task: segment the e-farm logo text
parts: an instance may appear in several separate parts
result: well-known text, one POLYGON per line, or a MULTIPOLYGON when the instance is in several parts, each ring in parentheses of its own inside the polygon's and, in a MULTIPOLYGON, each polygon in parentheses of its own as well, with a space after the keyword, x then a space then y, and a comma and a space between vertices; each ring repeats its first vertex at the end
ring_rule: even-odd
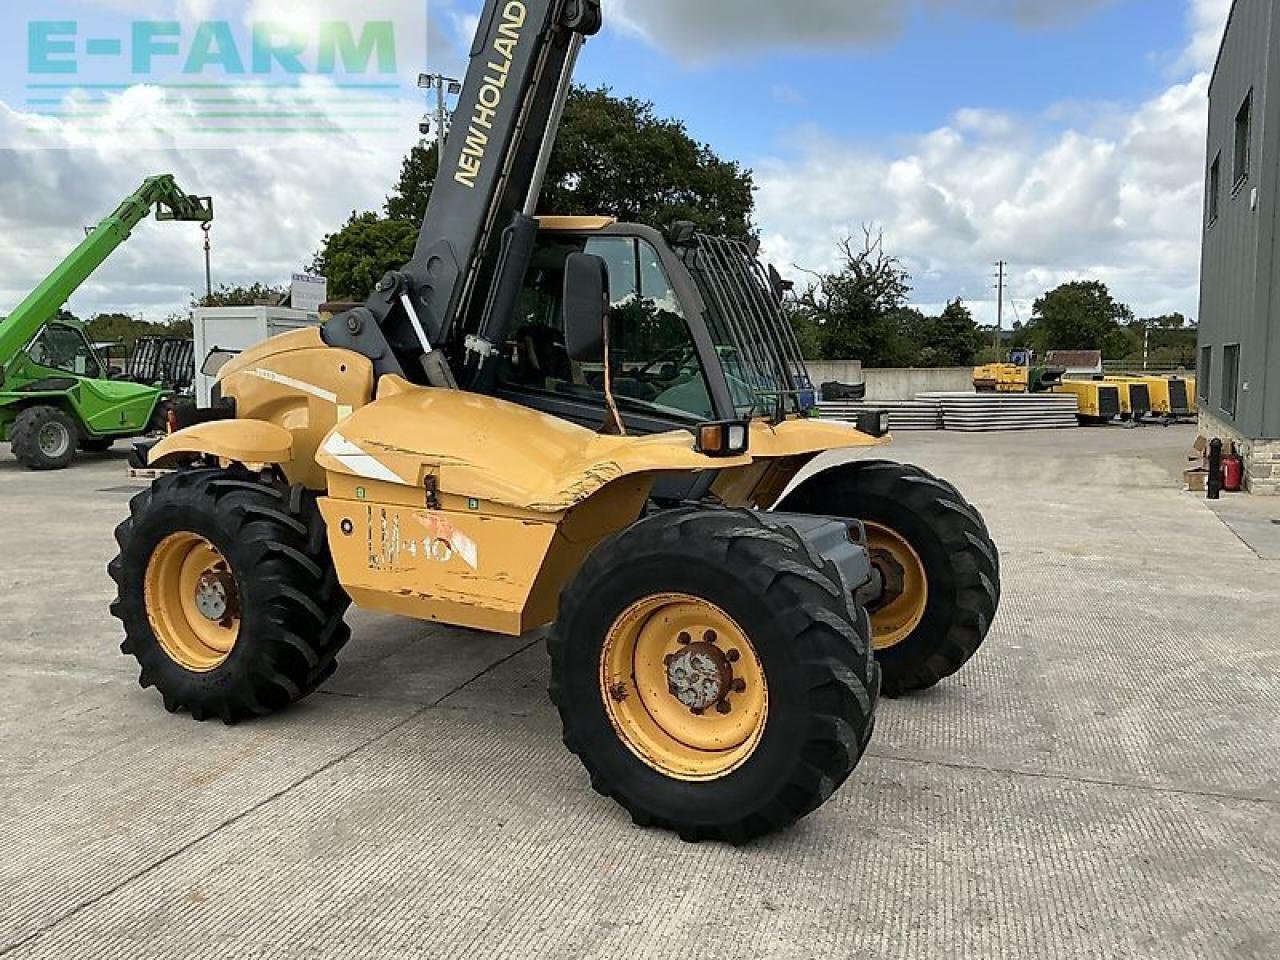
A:
POLYGON ((97 123, 120 129, 120 99, 133 88, 148 87, 162 95, 149 97, 138 123, 160 122, 165 130, 196 133, 269 134, 315 131, 395 132, 402 57, 398 44, 398 24, 393 20, 319 21, 304 25, 276 22, 144 20, 122 21, 32 20, 27 22, 27 107, 30 114, 57 119, 77 129, 92 130, 97 123))

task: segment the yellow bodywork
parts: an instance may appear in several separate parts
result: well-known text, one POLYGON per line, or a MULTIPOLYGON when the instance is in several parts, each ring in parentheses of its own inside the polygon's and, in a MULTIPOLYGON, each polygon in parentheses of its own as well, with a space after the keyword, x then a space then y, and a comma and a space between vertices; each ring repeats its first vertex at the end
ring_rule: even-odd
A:
POLYGON ((278 337, 228 363, 219 381, 223 397, 235 401, 237 419, 202 425, 172 435, 153 450, 151 464, 165 467, 195 453, 255 467, 277 465, 290 481, 317 491, 340 581, 354 601, 365 607, 426 620, 516 635, 555 620, 560 593, 596 545, 641 518, 655 482, 663 475, 716 471, 713 491, 728 505, 770 507, 805 464, 825 451, 885 443, 838 424, 808 420, 752 425, 750 453, 735 458, 711 458, 697 452, 689 431, 639 437, 606 436, 543 413, 486 396, 416 386, 398 377, 383 377, 374 398, 372 367, 363 356, 325 346, 317 329, 278 337))
POLYGON ((1151 375, 1153 376, 1107 377, 1108 382, 1125 382, 1145 384, 1148 388, 1152 413, 1166 417, 1183 415, 1197 412, 1197 385, 1194 378, 1179 378, 1151 375), (1172 387, 1179 380, 1185 382, 1186 406, 1175 405, 1172 387))
POLYGON ((974 386, 979 392, 1028 393, 1030 372, 1027 367, 1006 363, 997 363, 974 368, 974 386))
POLYGON ((1074 395, 1077 400, 1079 417, 1091 421, 1110 421, 1121 413, 1119 385, 1099 381, 1065 380, 1056 387, 1054 392, 1074 395))
POLYGON ((173 465, 182 455, 203 452, 231 462, 279 465, 291 483, 301 483, 311 489, 322 490, 327 485, 324 472, 315 461, 315 454, 326 435, 343 419, 372 401, 373 371, 371 362, 360 354, 327 346, 317 328, 308 328, 275 337, 233 359, 220 371, 219 382, 223 397, 235 401, 237 420, 195 427, 173 435, 150 452, 149 464, 160 468, 173 465), (281 454, 282 430, 289 435, 287 458, 281 454))

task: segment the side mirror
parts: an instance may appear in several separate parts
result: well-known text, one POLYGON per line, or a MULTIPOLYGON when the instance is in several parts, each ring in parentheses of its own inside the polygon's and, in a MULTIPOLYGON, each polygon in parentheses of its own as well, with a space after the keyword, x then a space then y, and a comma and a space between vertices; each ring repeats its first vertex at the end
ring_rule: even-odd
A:
POLYGON ((583 363, 601 362, 604 358, 604 325, 609 313, 609 282, 607 265, 601 257, 584 253, 573 253, 566 260, 563 304, 566 349, 571 361, 583 363))
POLYGON ((201 368, 201 373, 206 376, 216 377, 224 366, 237 356, 239 352, 214 347, 207 356, 201 368))

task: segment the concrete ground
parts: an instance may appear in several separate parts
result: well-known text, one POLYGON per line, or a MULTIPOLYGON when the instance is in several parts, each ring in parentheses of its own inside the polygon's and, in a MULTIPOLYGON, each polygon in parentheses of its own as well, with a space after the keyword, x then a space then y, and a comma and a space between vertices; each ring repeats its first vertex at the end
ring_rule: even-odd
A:
POLYGON ((923 697, 884 703, 870 755, 835 799, 792 831, 744 849, 685 845, 671 835, 634 828, 620 810, 591 792, 581 768, 560 746, 557 719, 544 694, 548 664, 538 636, 515 641, 354 613, 355 639, 328 689, 283 716, 232 729, 168 715, 118 651, 119 629, 107 613, 112 532, 132 492, 120 453, 50 477, 24 474, 0 448, 0 627, 6 669, 0 675, 0 955, 15 958, 287 957, 708 958, 754 957, 1191 958, 1280 957, 1280 567, 1248 546, 1178 482, 1191 427, 997 436, 907 436, 894 453, 948 475, 985 511, 1004 553, 1005 601, 986 648, 965 673, 923 697))

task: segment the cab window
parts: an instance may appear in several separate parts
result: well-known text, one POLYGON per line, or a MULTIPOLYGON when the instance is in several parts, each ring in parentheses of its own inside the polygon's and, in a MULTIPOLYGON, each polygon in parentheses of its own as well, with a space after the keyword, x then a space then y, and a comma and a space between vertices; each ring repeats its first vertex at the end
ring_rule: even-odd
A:
POLYGON ((565 259, 579 250, 599 256, 607 263, 613 314, 610 336, 613 390, 620 409, 693 421, 715 419, 703 369, 686 319, 656 249, 644 239, 615 236, 584 238, 543 236, 526 280, 504 359, 502 378, 506 386, 603 403, 604 364, 574 364, 566 353, 562 305, 565 259))
POLYGON ((102 378, 102 372, 100 364, 81 331, 66 326, 54 324, 46 327, 28 349, 28 356, 33 363, 43 367, 90 378, 102 378))

